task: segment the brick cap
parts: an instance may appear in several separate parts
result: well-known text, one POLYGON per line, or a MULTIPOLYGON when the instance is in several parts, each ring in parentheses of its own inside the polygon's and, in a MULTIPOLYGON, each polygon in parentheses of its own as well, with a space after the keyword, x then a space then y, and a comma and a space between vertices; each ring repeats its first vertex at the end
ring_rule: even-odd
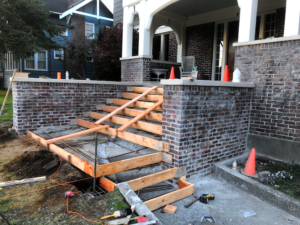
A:
POLYGON ((147 58, 151 59, 154 57, 151 55, 140 55, 142 56, 138 55, 140 56, 136 56, 124 57, 120 58, 121 61, 124 60, 139 59, 147 58))
POLYGON ((254 88, 256 85, 254 83, 250 83, 242 82, 241 83, 229 82, 216 81, 198 80, 191 81, 188 79, 171 79, 173 80, 166 79, 162 79, 160 83, 163 85, 167 85, 186 86, 208 86, 227 87, 248 88, 254 88))
POLYGON ((283 42, 287 41, 300 40, 300 35, 296 35, 296 36, 285 37, 273 38, 261 40, 258 40, 246 42, 234 43, 233 46, 236 47, 241 46, 254 45, 270 43, 283 42))
POLYGON ((102 85, 100 84, 107 85, 115 85, 130 86, 134 85, 134 86, 138 85, 139 86, 143 86, 143 84, 141 83, 127 82, 123 82, 105 81, 87 80, 70 80, 60 79, 62 80, 52 79, 34 78, 16 78, 15 77, 14 82, 27 82, 46 83, 59 83, 82 84, 97 84, 102 85))

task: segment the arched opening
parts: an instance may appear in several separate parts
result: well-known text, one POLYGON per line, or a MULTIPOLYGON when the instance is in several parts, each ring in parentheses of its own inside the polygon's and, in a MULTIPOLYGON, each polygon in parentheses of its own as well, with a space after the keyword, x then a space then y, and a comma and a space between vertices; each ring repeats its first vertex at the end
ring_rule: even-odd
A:
POLYGON ((174 31, 171 27, 167 26, 161 26, 156 29, 153 39, 153 44, 152 49, 153 59, 156 60, 164 61, 177 62, 177 52, 178 44, 175 32, 174 31))

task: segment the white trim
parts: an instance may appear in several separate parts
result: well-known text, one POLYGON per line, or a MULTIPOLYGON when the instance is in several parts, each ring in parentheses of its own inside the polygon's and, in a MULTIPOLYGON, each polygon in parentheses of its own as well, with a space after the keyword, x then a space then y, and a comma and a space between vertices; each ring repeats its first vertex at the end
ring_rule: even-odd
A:
POLYGON ((85 22, 85 37, 88 39, 94 39, 95 37, 95 24, 93 23, 85 22), (86 33, 86 26, 87 24, 92 25, 93 25, 93 27, 92 36, 87 36, 86 33))
POLYGON ((109 21, 113 21, 113 19, 105 17, 95 15, 83 12, 78 11, 74 11, 73 13, 86 16, 91 17, 98 19, 101 19, 109 21))
POLYGON ((58 50, 54 50, 53 54, 53 58, 56 59, 64 60, 64 49, 60 48, 62 49, 58 49, 62 51, 62 52, 61 56, 63 57, 57 57, 56 55, 56 51, 58 50))
POLYGON ((48 71, 48 51, 46 50, 41 50, 39 51, 34 53, 33 57, 34 63, 34 68, 27 68, 26 65, 26 59, 24 59, 24 69, 27 70, 43 71, 48 71), (38 69, 38 52, 45 52, 46 57, 45 62, 46 60, 46 69, 38 69))
POLYGON ((84 0, 84 1, 76 5, 60 15, 60 19, 64 18, 65 17, 70 14, 71 14, 77 10, 78 9, 79 9, 89 3, 93 1, 94 0, 84 0))
POLYGON ((261 40, 251 41, 249 42, 235 43, 232 45, 235 47, 243 46, 254 45, 264 44, 271 43, 281 42, 290 41, 300 40, 300 35, 296 35, 296 36, 285 37, 275 38, 261 40))

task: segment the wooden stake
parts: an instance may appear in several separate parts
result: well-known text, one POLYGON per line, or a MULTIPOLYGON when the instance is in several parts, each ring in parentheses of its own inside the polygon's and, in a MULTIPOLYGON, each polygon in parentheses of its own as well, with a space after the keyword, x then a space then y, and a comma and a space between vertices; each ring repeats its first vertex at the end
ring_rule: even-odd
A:
POLYGON ((88 134, 104 129, 109 128, 109 125, 104 125, 106 126, 99 126, 86 130, 71 134, 60 137, 55 138, 53 139, 47 140, 47 144, 50 144, 62 141, 68 139, 84 135, 88 134))
POLYGON ((131 104, 135 102, 157 88, 157 86, 155 86, 146 91, 142 94, 125 104, 111 113, 105 117, 101 119, 94 123, 99 124, 100 124, 106 120, 107 119, 116 114, 120 111, 121 111, 125 108, 129 106, 131 104))
POLYGON ((128 122, 129 123, 125 124, 117 130, 122 132, 127 128, 138 121, 139 120, 141 119, 146 115, 158 107, 163 104, 163 100, 160 100, 160 101, 156 103, 151 107, 146 110, 141 114, 137 116, 133 119, 128 122))
POLYGON ((6 104, 6 103, 9 93, 10 90, 15 77, 16 71, 16 69, 13 70, 13 75, 11 80, 9 84, 9 86, 7 90, 6 95, 3 102, 0 112, 0 118, 2 115, 3 111, 6 104))

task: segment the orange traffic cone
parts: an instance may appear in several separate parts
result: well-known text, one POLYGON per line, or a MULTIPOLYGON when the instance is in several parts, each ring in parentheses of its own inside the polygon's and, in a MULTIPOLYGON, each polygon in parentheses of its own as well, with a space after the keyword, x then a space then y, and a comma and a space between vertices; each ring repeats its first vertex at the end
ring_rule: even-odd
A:
POLYGON ((174 67, 172 67, 169 79, 175 79, 175 76, 174 67))
POLYGON ((229 73, 228 64, 227 66, 226 64, 223 78, 223 82, 229 82, 230 81, 229 77, 229 73))
POLYGON ((251 176, 255 175, 255 148, 252 148, 252 149, 247 162, 245 168, 243 172, 244 172, 244 174, 251 176))

